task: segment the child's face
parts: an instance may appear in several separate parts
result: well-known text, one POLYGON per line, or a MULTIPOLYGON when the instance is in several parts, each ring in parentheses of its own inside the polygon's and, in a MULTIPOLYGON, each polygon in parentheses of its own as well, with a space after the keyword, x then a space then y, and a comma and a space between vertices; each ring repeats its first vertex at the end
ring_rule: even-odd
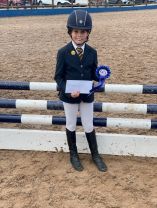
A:
POLYGON ((80 45, 84 44, 87 40, 89 34, 90 33, 85 30, 73 29, 71 33, 71 36, 72 40, 77 44, 75 45, 80 45))

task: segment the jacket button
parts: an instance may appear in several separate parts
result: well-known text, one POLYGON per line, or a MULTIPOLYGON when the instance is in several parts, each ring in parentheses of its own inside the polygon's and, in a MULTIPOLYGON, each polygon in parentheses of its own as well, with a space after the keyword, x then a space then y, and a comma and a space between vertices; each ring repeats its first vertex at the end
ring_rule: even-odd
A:
POLYGON ((83 68, 83 65, 80 65, 81 68, 83 68))
POLYGON ((85 75, 82 73, 81 76, 82 77, 85 75))

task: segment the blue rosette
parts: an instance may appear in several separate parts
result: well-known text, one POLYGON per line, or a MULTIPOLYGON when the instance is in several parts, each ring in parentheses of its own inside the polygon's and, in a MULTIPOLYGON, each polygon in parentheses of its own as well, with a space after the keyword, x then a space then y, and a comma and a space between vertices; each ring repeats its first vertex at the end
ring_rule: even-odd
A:
POLYGON ((104 84, 106 79, 108 79, 110 77, 111 73, 110 67, 108 66, 100 65, 102 66, 97 67, 96 71, 96 75, 99 79, 99 80, 98 84, 94 85, 92 89, 90 90, 89 95, 90 95, 101 88, 104 84))

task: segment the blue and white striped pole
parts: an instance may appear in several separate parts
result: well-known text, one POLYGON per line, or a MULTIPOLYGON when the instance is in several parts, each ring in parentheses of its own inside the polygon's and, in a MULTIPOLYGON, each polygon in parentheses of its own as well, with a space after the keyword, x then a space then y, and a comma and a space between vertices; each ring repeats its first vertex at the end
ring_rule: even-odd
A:
POLYGON ((57 91, 57 85, 56 83, 40 82, 27 82, 5 81, 0 81, 0 89, 9 90, 41 90, 46 91, 48 90, 53 91, 57 91))
POLYGON ((60 101, 56 101, 40 100, 34 100, 18 99, 0 99, 0 108, 11 108, 22 109, 26 109, 43 110, 64 110, 63 105, 64 104, 60 101))
MULTIPOLYGON (((128 84, 130 85, 124 84, 105 84, 105 86, 100 89, 99 92, 112 93, 119 93, 144 94, 157 94, 157 85, 142 85, 128 84)), ((11 90, 42 90, 46 91, 48 90, 53 91, 57 91, 58 90, 57 85, 56 83, 40 82, 25 82, 7 81, 0 81, 0 89, 11 90)))
MULTIPOLYGON (((97 112, 116 113, 124 113, 143 114, 157 114, 157 104, 140 104, 120 103, 107 103, 95 102, 94 105, 94 111, 97 112)), ((63 103, 60 101, 54 101, 40 100, 36 100, 16 99, 0 99, 0 108, 8 108, 25 109, 44 110, 63 110, 63 103)))
MULTIPOLYGON (((94 118, 93 121, 94 126, 105 127, 123 128, 140 129, 157 129, 157 120, 155 119, 141 119, 123 118, 94 118)), ((51 125, 65 125, 66 121, 66 118, 63 116, 61 117, 49 115, 40 115, 20 114, 22 115, 14 114, 15 115, 9 114, 0 114, 0 122, 3 123, 13 123, 32 124, 51 125)), ((82 125, 81 123, 81 119, 79 118, 77 118, 77 125, 82 125)))
POLYGON ((133 84, 106 84, 104 87, 104 92, 107 93, 123 93, 140 94, 157 94, 157 85, 141 85, 135 84, 137 85, 133 84))

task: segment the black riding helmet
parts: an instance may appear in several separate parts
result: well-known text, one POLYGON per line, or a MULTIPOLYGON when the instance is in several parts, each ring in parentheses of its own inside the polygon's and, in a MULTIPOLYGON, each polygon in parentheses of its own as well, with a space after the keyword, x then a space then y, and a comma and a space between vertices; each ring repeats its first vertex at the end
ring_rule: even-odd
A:
POLYGON ((67 23, 68 32, 69 34, 72 29, 77 29, 86 30, 90 32, 91 32, 92 26, 92 19, 88 12, 84 10, 74 10, 69 16, 67 23))

